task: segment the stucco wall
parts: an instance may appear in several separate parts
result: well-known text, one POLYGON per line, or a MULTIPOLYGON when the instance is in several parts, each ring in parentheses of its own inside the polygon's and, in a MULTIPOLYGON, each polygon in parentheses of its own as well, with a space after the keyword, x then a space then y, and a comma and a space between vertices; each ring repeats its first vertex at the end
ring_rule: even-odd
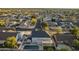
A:
POLYGON ((45 43, 50 44, 48 43, 52 44, 53 43, 51 39, 52 38, 32 38, 32 43, 43 44, 47 44, 45 43))

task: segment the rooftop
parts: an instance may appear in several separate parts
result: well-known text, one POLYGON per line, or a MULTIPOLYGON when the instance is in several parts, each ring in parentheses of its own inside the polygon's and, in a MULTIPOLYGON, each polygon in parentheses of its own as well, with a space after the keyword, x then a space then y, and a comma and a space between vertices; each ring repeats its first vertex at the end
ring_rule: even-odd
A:
POLYGON ((6 40, 6 38, 13 36, 15 36, 16 38, 17 33, 15 32, 0 32, 0 40, 6 40))
POLYGON ((39 31, 37 31, 33 30, 32 33, 32 37, 49 37, 47 38, 51 37, 44 31, 37 30, 39 31))
POLYGON ((36 26, 32 31, 32 37, 50 37, 46 32, 42 30, 41 23, 38 19, 36 26))
POLYGON ((76 37, 73 35, 69 33, 66 33, 62 34, 58 34, 54 36, 56 40, 61 42, 62 40, 62 42, 67 44, 70 45, 71 45, 73 41, 76 37))

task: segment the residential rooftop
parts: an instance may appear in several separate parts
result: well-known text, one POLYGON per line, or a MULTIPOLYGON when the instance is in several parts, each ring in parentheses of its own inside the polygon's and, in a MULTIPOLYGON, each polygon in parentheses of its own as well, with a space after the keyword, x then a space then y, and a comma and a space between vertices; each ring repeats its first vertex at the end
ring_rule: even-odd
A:
POLYGON ((15 32, 0 32, 0 40, 5 40, 9 37, 13 37, 12 36, 16 37, 17 33, 15 32))

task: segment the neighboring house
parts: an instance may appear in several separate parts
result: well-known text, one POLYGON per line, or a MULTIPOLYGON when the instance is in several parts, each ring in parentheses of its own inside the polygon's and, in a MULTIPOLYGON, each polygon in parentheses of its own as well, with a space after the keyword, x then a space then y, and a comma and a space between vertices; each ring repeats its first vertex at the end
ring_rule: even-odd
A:
POLYGON ((9 37, 13 37, 12 36, 16 37, 16 41, 17 39, 17 33, 15 32, 0 32, 0 44, 3 44, 5 40, 9 37))
POLYGON ((68 21, 64 21, 60 22, 57 24, 63 28, 72 29, 73 25, 73 23, 68 21))
POLYGON ((51 20, 51 16, 47 15, 46 16, 43 20, 44 21, 50 21, 51 20))
POLYGON ((46 21, 50 27, 57 27, 58 26, 57 22, 52 22, 51 20, 47 20, 49 21, 46 21))
POLYGON ((70 33, 65 33, 61 34, 58 34, 54 35, 54 37, 56 44, 62 43, 66 44, 70 46, 72 46, 72 43, 75 38, 76 40, 76 37, 70 33))

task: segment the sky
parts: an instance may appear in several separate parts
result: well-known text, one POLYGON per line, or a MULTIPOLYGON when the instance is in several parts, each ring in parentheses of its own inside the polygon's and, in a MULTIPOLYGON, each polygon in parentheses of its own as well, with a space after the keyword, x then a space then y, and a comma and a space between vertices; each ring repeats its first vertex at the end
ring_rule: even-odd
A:
POLYGON ((3 7, 6 8, 78 8, 79 6, 79 1, 78 3, 79 0, 0 0, 0 7, 3 8, 3 7))

